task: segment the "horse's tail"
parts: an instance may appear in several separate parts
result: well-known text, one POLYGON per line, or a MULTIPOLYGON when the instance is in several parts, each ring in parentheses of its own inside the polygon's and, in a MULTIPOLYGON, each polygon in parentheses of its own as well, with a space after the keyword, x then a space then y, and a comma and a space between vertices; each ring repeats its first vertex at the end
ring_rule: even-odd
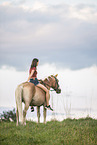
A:
POLYGON ((23 90, 23 86, 19 85, 16 89, 15 94, 16 104, 17 112, 16 110, 17 123, 18 126, 18 118, 19 116, 19 121, 22 125, 23 123, 23 116, 22 103, 23 90))

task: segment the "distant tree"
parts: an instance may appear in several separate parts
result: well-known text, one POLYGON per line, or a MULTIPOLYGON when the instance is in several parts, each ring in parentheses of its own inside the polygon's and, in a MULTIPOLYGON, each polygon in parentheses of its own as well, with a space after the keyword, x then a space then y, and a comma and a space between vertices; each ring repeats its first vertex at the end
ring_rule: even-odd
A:
POLYGON ((0 121, 16 121, 16 116, 15 107, 14 109, 7 112, 8 111, 3 111, 3 114, 0 114, 0 121))

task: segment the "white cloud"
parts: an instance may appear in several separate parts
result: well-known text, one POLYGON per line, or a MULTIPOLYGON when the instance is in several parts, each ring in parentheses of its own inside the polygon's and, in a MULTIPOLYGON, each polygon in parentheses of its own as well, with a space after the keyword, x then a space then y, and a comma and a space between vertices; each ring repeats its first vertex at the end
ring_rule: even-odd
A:
POLYGON ((32 12, 35 11, 45 12, 47 10, 47 6, 43 3, 37 1, 37 2, 32 3, 31 5, 27 5, 23 4, 19 5, 19 8, 21 8, 25 10, 26 11, 32 12))
POLYGON ((97 16, 97 11, 95 11, 95 8, 89 6, 83 7, 80 9, 79 9, 75 6, 71 7, 70 8, 70 13, 69 17, 72 18, 77 18, 77 19, 89 22, 93 23, 97 23, 97 19, 95 19, 97 16))
POLYGON ((38 2, 35 2, 32 8, 34 10, 39 10, 43 12, 45 12, 47 8, 45 4, 37 1, 38 2))
POLYGON ((3 6, 10 6, 11 4, 11 2, 10 1, 6 1, 1 4, 3 6))
POLYGON ((0 68, 0 76, 1 74, 0 79, 2 85, 0 85, 0 106, 11 107, 15 107, 15 90, 18 84, 24 81, 25 79, 26 81, 26 77, 27 73, 23 72, 17 72, 15 69, 15 68, 3 66, 1 70, 0 68))

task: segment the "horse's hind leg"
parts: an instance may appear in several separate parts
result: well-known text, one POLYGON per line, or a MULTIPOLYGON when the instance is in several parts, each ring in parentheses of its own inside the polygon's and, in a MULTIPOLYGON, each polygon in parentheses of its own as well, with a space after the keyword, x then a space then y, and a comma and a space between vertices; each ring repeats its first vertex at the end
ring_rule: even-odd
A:
POLYGON ((19 122, 18 110, 18 107, 16 110, 16 122, 17 120, 16 126, 18 126, 19 122))
POLYGON ((29 107, 29 104, 25 104, 25 106, 23 112, 23 124, 26 125, 26 117, 27 111, 29 107))
POLYGON ((19 122, 19 115, 17 101, 16 103, 16 126, 18 126, 19 122))
POLYGON ((37 106, 37 111, 38 123, 40 123, 40 108, 41 107, 37 106))

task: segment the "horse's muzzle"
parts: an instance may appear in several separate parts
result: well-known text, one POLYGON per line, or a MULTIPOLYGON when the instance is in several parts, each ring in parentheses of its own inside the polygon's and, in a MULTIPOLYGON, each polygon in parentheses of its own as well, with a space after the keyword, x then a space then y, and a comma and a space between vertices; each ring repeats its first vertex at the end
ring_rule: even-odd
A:
POLYGON ((61 93, 61 89, 57 89, 56 92, 57 94, 61 93))

